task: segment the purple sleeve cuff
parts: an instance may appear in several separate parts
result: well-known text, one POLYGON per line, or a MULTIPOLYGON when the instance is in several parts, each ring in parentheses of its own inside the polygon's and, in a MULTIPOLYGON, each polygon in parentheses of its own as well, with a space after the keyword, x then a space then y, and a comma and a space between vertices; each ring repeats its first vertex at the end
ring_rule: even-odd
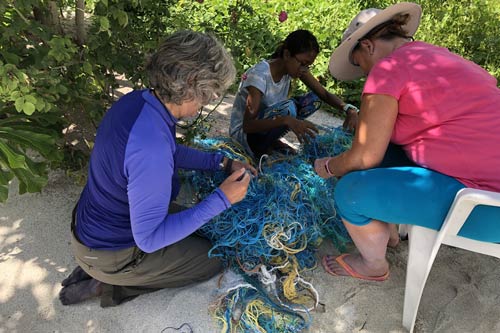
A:
POLYGON ((219 188, 217 188, 214 193, 218 195, 223 201, 225 204, 225 208, 227 209, 231 207, 232 205, 228 199, 227 198, 223 191, 219 188))

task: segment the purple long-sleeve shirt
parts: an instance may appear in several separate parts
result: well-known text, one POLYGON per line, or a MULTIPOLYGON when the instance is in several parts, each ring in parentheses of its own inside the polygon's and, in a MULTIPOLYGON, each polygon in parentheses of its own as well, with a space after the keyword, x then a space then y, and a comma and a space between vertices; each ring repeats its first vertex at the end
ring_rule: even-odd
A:
POLYGON ((77 222, 76 233, 81 242, 90 248, 104 250, 116 250, 136 246, 145 252, 150 253, 181 240, 191 234, 212 218, 231 206, 229 200, 219 188, 198 204, 178 213, 168 214, 169 203, 179 194, 180 184, 176 169, 209 170, 217 170, 223 157, 221 154, 203 152, 175 143, 175 125, 177 121, 156 97, 148 89, 129 93, 116 102, 105 115, 99 127, 90 161, 88 180, 79 200, 77 208, 77 222))

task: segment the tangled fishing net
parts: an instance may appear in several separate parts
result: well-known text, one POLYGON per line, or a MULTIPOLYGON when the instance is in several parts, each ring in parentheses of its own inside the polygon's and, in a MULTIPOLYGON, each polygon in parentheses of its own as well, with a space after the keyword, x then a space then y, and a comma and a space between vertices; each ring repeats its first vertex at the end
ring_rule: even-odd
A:
MULTIPOLYGON (((259 175, 251 180, 245 199, 223 212, 201 228, 199 232, 214 244, 208 256, 220 258, 229 268, 222 278, 224 282, 218 292, 218 296, 211 309, 221 326, 221 332, 300 332, 310 325, 310 312, 319 306, 319 296, 311 283, 307 281, 307 272, 315 268, 317 263, 315 253, 324 238, 330 238, 340 250, 350 239, 336 212, 332 195, 335 184, 335 178, 323 179, 314 172, 313 163, 316 158, 337 155, 351 147, 351 135, 338 128, 328 130, 303 146, 299 154, 291 156, 280 155, 260 158, 259 175)), ((185 172, 183 181, 190 184, 199 201, 209 195, 227 176, 221 172, 215 173, 185 172)), ((251 161, 236 144, 226 138, 196 140, 197 148, 208 151, 219 151, 231 159, 251 161)))

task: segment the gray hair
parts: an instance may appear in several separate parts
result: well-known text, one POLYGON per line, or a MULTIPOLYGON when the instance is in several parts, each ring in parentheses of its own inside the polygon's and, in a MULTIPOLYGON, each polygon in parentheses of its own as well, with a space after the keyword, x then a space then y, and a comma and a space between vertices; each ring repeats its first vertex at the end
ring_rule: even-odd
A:
POLYGON ((154 54, 147 60, 146 70, 150 85, 164 102, 174 103, 179 105, 186 101, 196 100, 204 105, 209 103, 215 96, 221 96, 234 81, 236 73, 232 58, 220 42, 213 35, 186 30, 173 33, 165 39, 154 54))

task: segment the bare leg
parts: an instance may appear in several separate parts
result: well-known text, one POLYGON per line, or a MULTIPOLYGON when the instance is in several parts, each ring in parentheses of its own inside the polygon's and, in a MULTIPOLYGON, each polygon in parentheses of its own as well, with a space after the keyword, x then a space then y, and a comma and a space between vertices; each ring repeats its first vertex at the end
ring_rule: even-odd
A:
POLYGON ((396 224, 388 224, 390 232, 390 236, 389 239, 387 246, 394 248, 399 244, 400 240, 400 238, 398 228, 396 224))
MULTIPOLYGON (((384 275, 389 270, 389 265, 385 257, 387 246, 390 236, 390 225, 380 221, 374 220, 370 223, 364 226, 357 226, 349 223, 344 220, 343 221, 360 254, 353 254, 346 257, 345 261, 353 270, 362 275, 374 277, 384 275)), ((349 275, 342 267, 341 268, 332 256, 327 261, 328 268, 338 275, 349 275)))
POLYGON ((59 298, 62 304, 65 305, 75 304, 86 300, 95 297, 102 295, 102 283, 92 278, 93 279, 85 280, 81 281, 62 288, 59 294, 59 298))
POLYGON ((92 277, 85 272, 80 266, 77 266, 72 272, 69 276, 62 281, 61 285, 65 287, 78 282, 85 280, 91 279, 92 277))

